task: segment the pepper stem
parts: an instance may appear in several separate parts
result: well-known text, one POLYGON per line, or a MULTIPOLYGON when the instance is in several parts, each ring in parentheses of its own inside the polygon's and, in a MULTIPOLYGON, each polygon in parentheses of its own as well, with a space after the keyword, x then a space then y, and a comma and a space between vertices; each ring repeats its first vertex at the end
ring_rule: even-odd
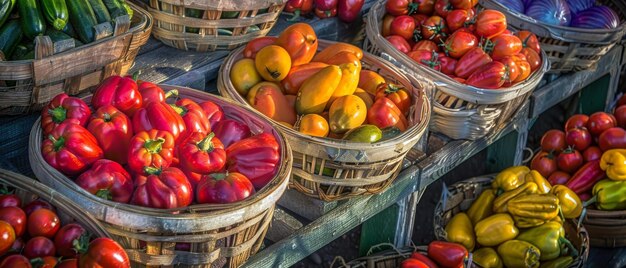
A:
POLYGON ((216 135, 212 132, 211 132, 203 139, 201 141, 197 143, 197 147, 202 151, 210 153, 211 152, 214 150, 214 145, 213 141, 212 141, 215 136, 216 135))
POLYGON ((176 112, 177 113, 182 117, 188 112, 188 109, 182 106, 180 106, 173 104, 169 104, 176 112))
POLYGON ((176 89, 172 89, 165 93, 164 98, 166 99, 172 96, 177 96, 179 95, 179 91, 176 89))
POLYGON ((296 20, 300 17, 301 11, 300 9, 296 9, 294 12, 293 16, 291 18, 287 19, 287 21, 292 22, 296 20))
POLYGON ((55 152, 58 152, 65 144, 65 138, 62 136, 57 140, 54 136, 50 134, 49 137, 49 138, 53 143, 54 148, 55 152))
POLYGON ((141 73, 141 71, 139 70, 137 71, 136 72, 132 74, 132 79, 135 81, 137 81, 139 76, 141 73))
POLYGON ((327 11, 323 11, 325 12, 325 16, 328 17, 330 17, 332 14, 330 10, 325 10, 327 11))
POLYGON ((110 122, 111 120, 111 115, 108 113, 104 113, 103 116, 103 120, 106 122, 110 122))
POLYGON ((49 109, 48 112, 51 116, 52 118, 55 123, 62 123, 67 117, 67 110, 64 108, 60 106, 53 109, 49 109))
POLYGON ((210 176, 216 180, 224 180, 228 175, 228 171, 224 172, 226 173, 214 173, 210 175, 210 176))
POLYGON ((583 203, 583 207, 586 207, 592 204, 596 203, 597 199, 597 196, 593 196, 592 198, 588 200, 583 203))
POLYGON ((144 147, 149 153, 154 154, 158 154, 162 149, 162 144, 166 141, 162 138, 158 138, 154 140, 148 140, 144 143, 144 147))
POLYGON ((559 237, 558 239, 560 244, 564 244, 570 250, 572 257, 576 258, 579 254, 578 250, 577 250, 569 240, 563 237, 559 237))
POLYGON ((107 189, 99 189, 96 193, 95 195, 106 200, 112 200, 112 196, 110 191, 107 189))
POLYGON ((73 249, 80 254, 83 254, 87 252, 89 245, 89 238, 90 240, 89 234, 85 233, 83 233, 80 237, 72 241, 73 249))
POLYGON ((154 167, 146 167, 148 166, 144 167, 144 173, 148 174, 149 175, 160 175, 160 174, 162 171, 162 169, 154 167))

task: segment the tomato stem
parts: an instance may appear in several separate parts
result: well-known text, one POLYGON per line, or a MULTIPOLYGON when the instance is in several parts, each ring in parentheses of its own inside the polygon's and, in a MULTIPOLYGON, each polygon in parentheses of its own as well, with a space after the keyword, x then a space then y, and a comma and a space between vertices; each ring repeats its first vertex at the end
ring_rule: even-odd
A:
POLYGON ((99 189, 96 193, 95 195, 106 200, 112 200, 112 196, 110 191, 107 189, 99 189))
POLYGON ((197 143, 197 147, 202 151, 210 153, 211 152, 214 150, 214 145, 213 141, 212 141, 215 136, 214 132, 211 132, 204 138, 199 142, 197 143))
POLYGON ((292 22, 297 20, 300 16, 301 11, 300 9, 296 9, 294 12, 293 16, 291 18, 287 19, 287 21, 292 22))
POLYGON ((62 123, 67 117, 67 111, 64 107, 60 106, 53 109, 49 109, 48 112, 52 118, 55 123, 62 123))
POLYGON ((89 234, 85 233, 83 233, 80 237, 74 240, 73 239, 72 246, 73 244, 73 249, 80 254, 83 254, 87 252, 89 245, 89 241, 90 239, 89 234))
POLYGON ((144 142, 144 147, 149 153, 154 154, 158 154, 162 149, 162 144, 166 141, 162 138, 158 138, 154 140, 146 140, 145 144, 144 142))

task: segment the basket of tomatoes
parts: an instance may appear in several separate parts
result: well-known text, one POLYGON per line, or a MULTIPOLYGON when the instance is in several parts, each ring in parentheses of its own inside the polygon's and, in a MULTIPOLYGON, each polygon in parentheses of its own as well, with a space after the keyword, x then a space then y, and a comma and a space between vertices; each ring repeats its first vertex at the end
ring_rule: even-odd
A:
POLYGON ((542 48, 546 53, 551 64, 550 73, 562 73, 590 69, 595 69, 600 58, 611 50, 614 45, 621 42, 626 29, 626 2, 619 0, 531 0, 527 1, 517 0, 482 0, 481 5, 485 7, 501 11, 506 15, 509 25, 514 29, 531 31, 537 35, 542 48))
POLYGON ((286 140, 269 120, 259 117, 249 109, 207 93, 182 87, 160 86, 147 82, 136 83, 131 77, 113 76, 102 83, 93 94, 82 99, 59 94, 44 110, 41 117, 33 126, 29 140, 29 158, 34 172, 39 179, 74 201, 85 211, 94 216, 127 251, 132 263, 143 266, 164 266, 177 265, 199 267, 207 267, 224 265, 239 266, 260 248, 272 218, 275 204, 286 188, 291 169, 291 153, 286 140))
POLYGON ((287 28, 280 36, 254 40, 245 47, 235 50, 228 56, 219 72, 218 85, 221 94, 253 108, 258 113, 279 123, 278 128, 288 139, 294 156, 291 186, 304 194, 327 201, 343 199, 355 196, 377 193, 387 188, 399 173, 404 157, 425 132, 430 116, 430 106, 424 91, 432 87, 431 82, 406 77, 393 65, 377 57, 363 52, 353 45, 318 40, 312 28, 308 24, 298 23, 287 28))
POLYGON ((87 214, 75 203, 58 192, 33 179, 0 168, 0 232, 2 239, 0 239, 0 267, 78 267, 82 268, 93 267, 130 267, 130 263, 127 255, 121 246, 109 238, 109 234, 105 230, 94 218, 87 214))
POLYGON ((453 10, 447 1, 419 0, 413 2, 406 0, 378 1, 371 9, 367 16, 365 48, 372 53, 388 58, 413 76, 425 76, 436 82, 436 89, 433 96, 434 104, 433 126, 434 130, 455 139, 478 139, 509 120, 530 95, 532 90, 538 85, 549 64, 534 35, 529 32, 512 33, 507 28, 506 17, 498 11, 488 10, 477 12, 474 3, 468 3, 453 10))

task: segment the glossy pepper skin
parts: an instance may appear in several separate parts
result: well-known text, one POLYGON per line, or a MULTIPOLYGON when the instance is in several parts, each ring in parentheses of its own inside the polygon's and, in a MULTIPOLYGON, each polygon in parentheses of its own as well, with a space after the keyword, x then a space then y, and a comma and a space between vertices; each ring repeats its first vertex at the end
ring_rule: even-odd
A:
POLYGON ((469 254, 466 248, 461 245, 460 244, 442 241, 432 241, 428 246, 428 251, 427 249, 428 256, 442 267, 463 267, 465 259, 469 254))
POLYGON ((503 213, 499 213, 488 217, 477 223, 474 228, 475 233, 478 243, 483 246, 496 246, 505 241, 513 239, 518 235, 519 231, 515 225, 513 220, 509 214, 503 213))
POLYGON ((80 125, 69 122, 64 122, 59 125, 46 137, 42 143, 42 154, 47 163, 64 174, 71 176, 77 175, 88 169, 91 164, 103 157, 103 152, 94 136, 86 129, 80 125))
POLYGON ((504 192, 513 190, 517 188, 523 184, 525 180, 524 181, 525 175, 531 170, 525 166, 514 166, 505 169, 500 172, 492 182, 492 188, 497 191, 504 192))
POLYGON ((493 248, 487 247, 483 247, 471 253, 473 254, 472 261, 477 264, 484 268, 502 268, 503 266, 502 261, 497 252, 493 248))
POLYGON ((526 174, 525 178, 525 182, 533 182, 538 186, 538 190, 537 193, 540 193, 545 194, 549 193, 552 187, 552 186, 548 180, 542 176, 539 172, 535 170, 531 170, 530 172, 526 174))
POLYGON ((148 207, 167 209, 172 208, 186 207, 191 204, 193 200, 193 190, 189 182, 183 172, 179 169, 172 167, 161 170, 154 170, 150 172, 148 176, 137 176, 135 179, 136 188, 130 203, 133 204, 148 207))
POLYGON ((223 143, 224 147, 229 147, 233 143, 246 138, 251 135, 251 131, 247 125, 236 120, 230 119, 224 119, 217 123, 213 129, 216 137, 223 143))
POLYGON ((540 268, 564 268, 569 267, 572 262, 573 264, 574 258, 571 256, 564 256, 558 258, 551 261, 545 262, 541 264, 540 268))
POLYGON ((534 268, 539 267, 540 263, 541 251, 540 253, 539 249, 530 243, 524 241, 518 240, 510 240, 501 244, 498 248, 498 255, 502 258, 503 262, 506 267, 525 267, 534 268))
POLYGON ((404 131, 407 129, 408 125, 407 121, 402 112, 395 104, 394 102, 386 97, 384 97, 376 100, 369 110, 367 112, 367 119, 369 123, 375 125, 381 129, 394 126, 398 128, 402 131, 404 131))
POLYGON ((555 259, 561 255, 561 246, 565 244, 568 248, 573 249, 572 245, 565 237, 565 232, 562 225, 557 222, 548 222, 544 224, 521 232, 516 239, 530 243, 537 247, 541 253, 540 261, 546 261, 555 259))
POLYGON ((485 189, 480 195, 471 205, 469 209, 467 210, 467 214, 471 221, 472 225, 474 225, 483 219, 493 214, 493 203, 496 197, 494 190, 490 189, 485 189))
POLYGON ((519 196, 537 193, 538 187, 534 182, 526 182, 522 184, 522 185, 515 189, 507 192, 505 192, 496 198, 493 203, 493 211, 496 213, 503 213, 509 211, 508 206, 509 201, 519 196))
POLYGON ((446 235, 446 241, 458 243, 464 246, 467 250, 472 251, 475 245, 475 237, 473 227, 470 219, 466 213, 462 212, 453 216, 450 220, 445 227, 446 235))
POLYGON ((241 173, 249 179, 258 190, 267 184, 274 176, 278 167, 280 159, 279 145, 274 136, 268 133, 263 133, 236 142, 230 145, 226 150, 226 155, 228 156, 227 163, 228 170, 232 172, 237 172, 241 173))
POLYGON ((216 124, 221 121, 224 117, 224 113, 221 107, 214 103, 210 101, 206 101, 199 104, 205 113, 206 116, 209 121, 212 130, 214 129, 216 124))
POLYGON ((605 171, 608 178, 614 180, 626 180, 626 149, 611 149, 603 153, 600 162, 600 168, 605 171))
POLYGON ((234 172, 228 173, 215 173, 208 175, 204 175, 198 184, 196 189, 196 199, 198 203, 221 203, 219 204, 236 202, 246 198, 255 193, 254 187, 250 181, 243 174, 234 172))
POLYGON ((136 174, 149 175, 148 169, 164 169, 170 166, 173 160, 175 143, 173 136, 169 132, 160 130, 153 129, 148 131, 143 131, 136 133, 131 140, 128 155, 128 168, 136 174))
POLYGON ((66 121, 69 121, 82 126, 86 125, 91 115, 91 111, 86 103, 81 98, 71 97, 64 93, 61 93, 54 97, 47 106, 42 109, 41 116, 42 116, 41 123, 43 134, 44 135, 50 134, 58 125, 66 121))
POLYGON ((515 219, 519 221, 519 219, 540 220, 544 222, 552 219, 558 215, 559 207, 559 202, 557 197, 551 194, 530 194, 516 197, 508 202, 508 211, 513 217, 515 219))
POLYGON ((586 163, 571 177, 565 185, 566 186, 577 194, 580 195, 592 189, 595 183, 604 178, 607 174, 600 168, 600 160, 594 160, 586 163))
POLYGON ((178 90, 173 89, 165 93, 162 88, 157 85, 153 83, 145 81, 140 81, 142 82, 138 82, 138 89, 142 97, 143 106, 153 101, 164 102, 168 98, 172 96, 178 96, 178 90))
POLYGON ((349 23, 354 21, 359 17, 362 8, 364 4, 364 0, 339 0, 337 5, 338 15, 339 19, 345 22, 349 23))
POLYGON ((194 101, 190 99, 185 98, 177 101, 175 105, 170 106, 180 115, 183 120, 185 124, 186 134, 183 138, 179 139, 179 141, 186 139, 186 137, 192 133, 197 132, 208 134, 211 130, 210 123, 205 114, 202 108, 194 101))
POLYGON ((573 219, 578 217, 581 215, 583 207, 582 202, 578 195, 568 188, 562 185, 554 185, 551 190, 550 193, 556 196, 559 200, 559 204, 561 208, 564 217, 568 219, 573 219))
POLYGON ((130 117, 132 117, 136 111, 142 107, 143 103, 143 98, 139 92, 138 87, 135 81, 132 77, 112 76, 102 82, 95 91, 91 101, 92 106, 96 109, 106 105, 112 105, 130 117))
POLYGON ((288 19, 288 21, 294 21, 299 18, 300 15, 304 15, 309 13, 312 11, 313 7, 313 0, 289 0, 285 6, 284 12, 289 12, 294 14, 292 18, 288 19))
POLYGON ((105 159, 100 159, 94 163, 90 169, 82 173, 75 181, 77 185, 94 195, 107 200, 112 200, 116 202, 127 203, 130 201, 134 188, 132 177, 119 163, 105 159))
POLYGON ((224 149, 224 146, 219 139, 215 138, 215 134, 211 132, 207 135, 199 132, 195 132, 187 138, 183 144, 179 145, 178 153, 181 167, 184 170, 196 173, 207 174, 219 171, 225 166, 226 158, 226 153, 224 149))
POLYGON ((186 132, 186 126, 181 116, 171 107, 168 104, 160 102, 150 102, 144 107, 138 110, 132 118, 134 133, 155 129, 169 132, 176 141, 183 139, 186 132))
POLYGON ((88 130, 94 135, 104 152, 104 157, 122 164, 126 164, 128 157, 128 150, 130 141, 133 136, 132 124, 128 116, 111 105, 106 105, 99 108, 94 114, 87 127, 88 130))
POLYGON ((585 202, 585 205, 589 204, 594 203, 597 208, 601 210, 622 210, 626 209, 626 181, 615 181, 606 179, 598 182, 593 188, 593 197, 589 201, 585 202))

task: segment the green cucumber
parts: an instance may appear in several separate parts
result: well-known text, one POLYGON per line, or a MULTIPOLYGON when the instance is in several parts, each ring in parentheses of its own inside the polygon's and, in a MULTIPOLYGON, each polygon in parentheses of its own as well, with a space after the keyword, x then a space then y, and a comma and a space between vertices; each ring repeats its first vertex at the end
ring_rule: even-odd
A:
POLYGON ((38 6, 37 0, 20 0, 18 3, 18 10, 20 17, 21 27, 23 32, 26 37, 32 40, 37 36, 41 35, 45 32, 46 26, 42 15, 39 7, 38 6))
POLYGON ((0 30, 0 51, 2 51, 6 59, 11 58, 13 51, 17 46, 22 38, 23 32, 18 21, 19 20, 9 20, 0 30))
POLYGON ((65 0, 40 0, 41 6, 42 11, 45 18, 56 30, 61 30, 65 27, 68 22, 69 18, 67 6, 65 0))
POLYGON ((103 3, 106 7, 110 14, 111 18, 116 18, 119 16, 128 15, 127 10, 123 7, 123 3, 116 0, 102 0, 103 3))
POLYGON ((239 11, 222 11, 220 18, 223 19, 230 19, 237 18, 239 15, 239 11))
MULTIPOLYGON (((202 18, 204 11, 202 10, 190 8, 186 8, 185 11, 185 16, 187 17, 198 18, 202 18)), ((199 29, 198 28, 188 27, 184 30, 187 32, 192 33, 199 33, 199 29)))
POLYGON ((85 43, 92 43, 95 39, 95 32, 93 27, 98 24, 94 13, 90 6, 89 2, 86 0, 72 0, 67 2, 68 6, 68 10, 70 15, 70 21, 80 40, 85 43))
POLYGON ((15 0, 0 0, 0 28, 9 17, 15 5, 15 0))
POLYGON ((107 8, 102 1, 103 0, 88 0, 89 3, 95 15, 96 19, 98 23, 110 22, 111 21, 111 17, 109 12, 107 8))

